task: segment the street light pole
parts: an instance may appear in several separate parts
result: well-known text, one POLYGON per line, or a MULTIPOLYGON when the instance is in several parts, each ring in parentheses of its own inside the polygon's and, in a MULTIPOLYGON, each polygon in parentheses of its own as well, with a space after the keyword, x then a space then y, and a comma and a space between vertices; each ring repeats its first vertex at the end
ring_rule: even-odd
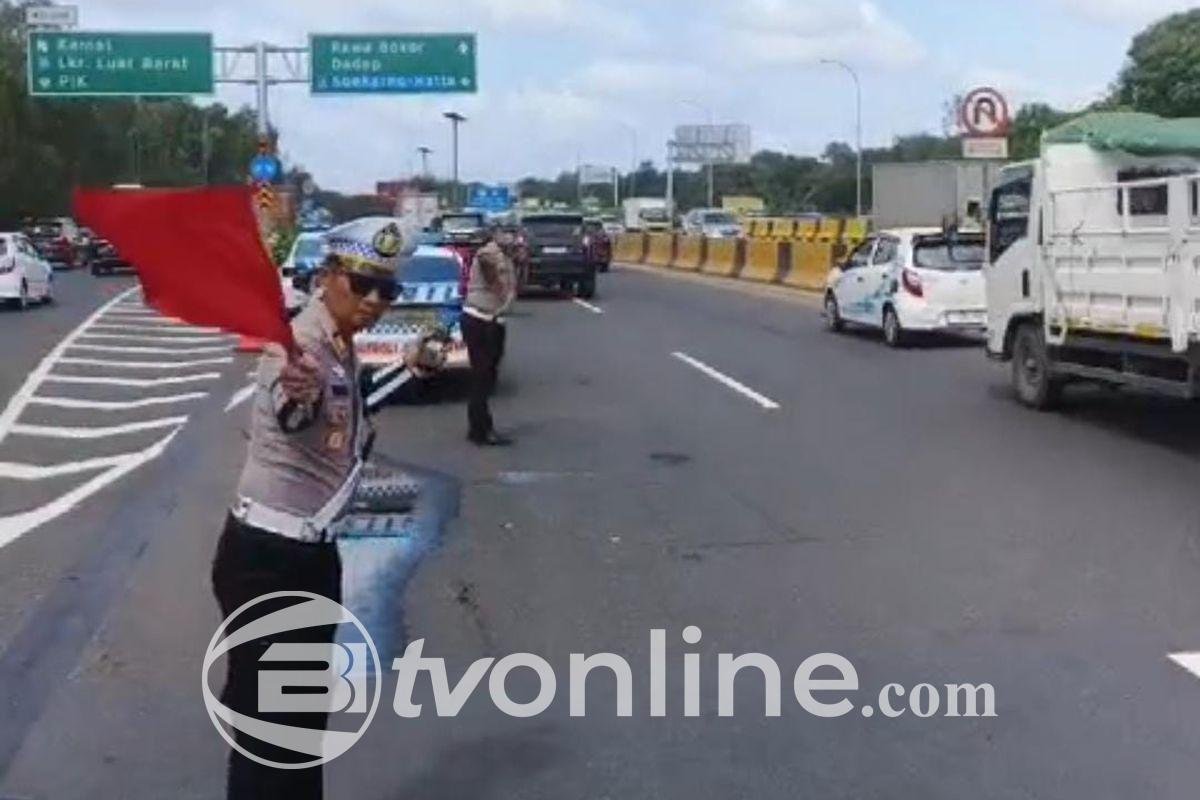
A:
POLYGON ((421 156, 422 162, 422 177, 429 177, 430 173, 429 171, 428 160, 429 156, 433 151, 432 149, 426 146, 421 146, 416 149, 421 156))
POLYGON ((631 169, 627 196, 631 197, 635 195, 636 175, 638 168, 638 145, 637 130, 632 125, 617 120, 617 124, 628 132, 631 136, 632 148, 632 156, 631 169))
POLYGON ((461 123, 467 121, 466 117, 456 112, 444 112, 443 116, 452 122, 452 193, 451 204, 457 207, 459 194, 459 137, 458 130, 461 123))
POLYGON ((854 81, 856 92, 856 149, 857 153, 856 172, 856 216, 861 218, 863 211, 862 193, 863 183, 862 115, 862 107, 861 84, 857 72, 847 64, 839 60, 827 59, 822 59, 820 63, 839 67, 848 72, 854 81))

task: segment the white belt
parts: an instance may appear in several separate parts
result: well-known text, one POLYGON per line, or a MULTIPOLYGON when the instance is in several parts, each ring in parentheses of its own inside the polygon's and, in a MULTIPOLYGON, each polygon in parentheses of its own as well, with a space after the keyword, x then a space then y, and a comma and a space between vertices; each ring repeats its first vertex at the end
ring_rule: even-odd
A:
POLYGON ((358 485, 362 464, 359 460, 347 478, 330 499, 312 516, 305 517, 270 507, 246 497, 239 497, 231 512, 236 519, 249 526, 271 532, 298 541, 313 543, 331 541, 337 534, 329 529, 347 507, 358 485))
POLYGON ((504 324, 504 320, 499 314, 491 315, 485 313, 471 306, 464 305, 462 311, 466 314, 481 320, 488 322, 494 322, 500 324, 504 324))

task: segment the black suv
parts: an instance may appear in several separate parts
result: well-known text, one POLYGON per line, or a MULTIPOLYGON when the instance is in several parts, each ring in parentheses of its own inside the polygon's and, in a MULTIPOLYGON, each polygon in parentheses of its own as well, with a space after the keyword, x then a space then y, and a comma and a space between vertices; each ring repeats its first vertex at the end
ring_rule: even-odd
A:
POLYGON ((557 288, 567 291, 573 289, 579 297, 586 299, 594 297, 596 285, 596 266, 590 257, 589 249, 585 241, 585 225, 583 214, 568 212, 538 212, 524 215, 521 221, 528 247, 528 267, 524 282, 525 286, 540 286, 546 288, 557 288))

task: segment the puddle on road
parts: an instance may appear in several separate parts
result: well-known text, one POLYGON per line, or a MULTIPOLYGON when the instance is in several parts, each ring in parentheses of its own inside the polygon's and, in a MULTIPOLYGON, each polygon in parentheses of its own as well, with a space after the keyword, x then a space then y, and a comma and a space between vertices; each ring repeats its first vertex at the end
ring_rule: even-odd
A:
POLYGON ((448 524, 458 515, 461 490, 460 482, 451 476, 396 461, 377 454, 373 460, 380 466, 406 473, 418 485, 419 491, 413 511, 391 521, 390 529, 382 533, 378 527, 357 526, 348 531, 338 542, 343 565, 343 602, 361 621, 373 638, 383 664, 390 664, 393 657, 401 655, 407 640, 404 602, 406 589, 424 557, 441 545, 448 524))

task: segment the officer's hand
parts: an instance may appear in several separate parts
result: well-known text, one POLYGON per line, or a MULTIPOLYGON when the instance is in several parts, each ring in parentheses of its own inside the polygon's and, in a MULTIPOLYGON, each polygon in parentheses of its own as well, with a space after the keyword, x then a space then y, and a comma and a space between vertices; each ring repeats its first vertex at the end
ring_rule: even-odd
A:
POLYGON ((279 376, 279 385, 287 397, 305 405, 314 404, 319 399, 322 387, 318 364, 313 356, 302 351, 288 355, 288 359, 279 376))

